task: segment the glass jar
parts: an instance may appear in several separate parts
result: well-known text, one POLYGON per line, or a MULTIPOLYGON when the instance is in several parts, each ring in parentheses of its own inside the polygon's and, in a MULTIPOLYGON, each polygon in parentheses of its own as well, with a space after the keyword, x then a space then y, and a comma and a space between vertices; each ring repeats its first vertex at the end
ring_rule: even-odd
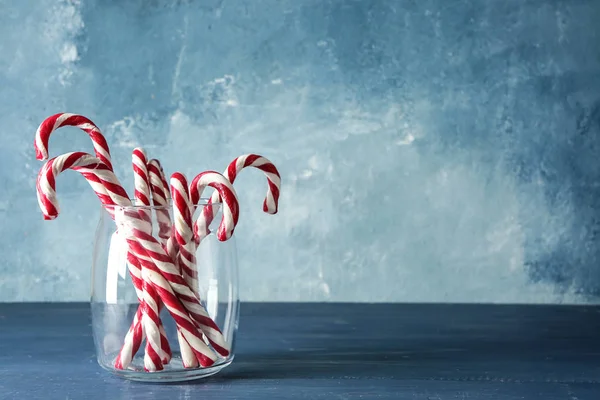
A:
MULTIPOLYGON (((160 313, 160 319, 172 353, 171 359, 163 365, 163 370, 148 372, 144 369, 145 337, 130 364, 125 367, 118 365, 117 360, 138 309, 139 302, 130 271, 131 265, 128 261, 129 248, 123 228, 117 228, 115 216, 143 214, 151 217, 152 233, 167 254, 166 238, 171 231, 164 224, 166 214, 172 219, 171 207, 132 206, 103 208, 95 237, 93 261, 91 305, 93 334, 98 361, 101 367, 122 377, 142 381, 181 381, 202 378, 215 374, 233 362, 239 309, 237 253, 234 237, 221 243, 213 233, 202 239, 195 252, 197 269, 197 283, 193 289, 208 314, 219 328, 229 348, 229 354, 224 357, 214 352, 217 357, 213 365, 206 367, 184 367, 178 339, 178 331, 174 320, 164 305, 160 313)), ((221 219, 219 212, 209 227, 212 232, 216 232, 221 219)), ((204 199, 198 207, 219 207, 208 205, 204 199)), ((208 343, 206 337, 199 335, 208 343)))

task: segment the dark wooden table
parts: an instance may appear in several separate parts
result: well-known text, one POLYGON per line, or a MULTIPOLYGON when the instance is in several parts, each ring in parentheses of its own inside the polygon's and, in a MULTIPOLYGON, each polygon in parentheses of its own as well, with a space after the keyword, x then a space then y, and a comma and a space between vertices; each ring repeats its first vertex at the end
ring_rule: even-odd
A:
POLYGON ((348 304, 244 304, 242 308, 236 358, 231 366, 215 377, 186 384, 146 384, 121 380, 102 370, 96 363, 91 334, 89 306, 85 304, 0 304, 0 399, 208 399, 266 399, 270 398, 353 399, 538 399, 600 400, 600 307, 476 305, 348 304))

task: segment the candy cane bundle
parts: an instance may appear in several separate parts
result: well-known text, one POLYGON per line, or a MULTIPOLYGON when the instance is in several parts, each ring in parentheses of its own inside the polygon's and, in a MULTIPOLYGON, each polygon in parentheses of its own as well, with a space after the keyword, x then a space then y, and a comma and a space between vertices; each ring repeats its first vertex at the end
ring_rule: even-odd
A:
POLYGON ((132 205, 124 190, 113 173, 97 158, 83 152, 75 152, 56 157, 48 161, 39 173, 37 185, 39 205, 46 219, 53 219, 58 216, 59 210, 55 187, 56 177, 65 170, 72 169, 82 173, 86 178, 103 204, 107 207, 117 223, 117 227, 126 239, 132 252, 141 261, 142 268, 148 268, 148 277, 175 321, 182 330, 183 336, 192 348, 201 366, 210 366, 216 359, 215 353, 204 343, 199 328, 208 337, 210 342, 215 344, 215 348, 222 356, 227 356, 229 351, 219 329, 210 318, 198 300, 177 271, 173 263, 158 241, 150 234, 148 224, 136 211, 132 211, 132 205))
POLYGON ((267 158, 252 154, 236 158, 222 175, 213 171, 201 172, 188 183, 182 174, 174 173, 169 184, 158 159, 149 160, 141 147, 134 149, 132 157, 136 206, 132 202, 115 175, 107 142, 98 127, 88 118, 76 114, 60 113, 47 118, 37 130, 34 143, 37 159, 48 160, 40 170, 36 184, 38 203, 45 219, 55 219, 60 212, 56 192, 56 177, 71 168, 84 176, 117 226, 117 232, 127 243, 127 266, 140 304, 114 364, 117 369, 127 369, 145 338, 144 369, 149 372, 160 371, 171 358, 171 350, 160 316, 161 307, 165 307, 175 322, 182 361, 185 368, 207 367, 214 364, 218 356, 229 357, 230 347, 219 328, 211 318, 199 299, 196 251, 201 240, 210 233, 208 228, 221 208, 223 215, 215 236, 221 241, 227 240, 232 236, 239 219, 239 206, 236 192, 232 185, 240 171, 248 166, 260 169, 267 176, 268 188, 263 207, 264 212, 273 214, 277 212, 281 180, 278 170, 267 158), (86 132, 92 140, 95 156, 81 152, 68 153, 49 159, 48 144, 51 133, 64 126, 77 127, 86 132), (215 188, 214 194, 194 222, 193 214, 206 187, 215 188), (157 239, 153 235, 152 210, 156 214, 157 239), (173 200, 173 220, 168 211, 173 200))

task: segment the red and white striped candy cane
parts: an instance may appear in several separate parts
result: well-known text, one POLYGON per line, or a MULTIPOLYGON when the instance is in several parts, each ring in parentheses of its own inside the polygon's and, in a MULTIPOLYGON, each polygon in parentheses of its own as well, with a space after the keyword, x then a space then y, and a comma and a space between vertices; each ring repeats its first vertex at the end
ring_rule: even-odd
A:
MULTIPOLYGON (((263 211, 270 214, 277 214, 281 182, 280 174, 274 164, 269 160, 262 156, 254 154, 248 154, 237 157, 230 163, 224 174, 231 183, 233 183, 242 169, 249 167, 257 168, 262 171, 266 175, 268 183, 268 188, 266 196, 263 203, 263 211)), ((201 215, 196 222, 195 239, 197 244, 209 233, 208 228, 214 219, 220 209, 216 204, 220 202, 220 197, 219 193, 215 191, 211 197, 209 203, 202 211, 201 215)))
MULTIPOLYGON (((218 191, 223 201, 223 217, 217 232, 217 238, 221 241, 228 240, 233 234, 234 230, 239 218, 239 206, 235 190, 230 182, 222 175, 214 171, 207 171, 199 174, 193 178, 189 186, 190 200, 192 205, 191 210, 200 201, 202 193, 207 186, 212 187, 218 191)), ((225 356, 229 353, 228 346, 220 332, 207 313, 203 322, 199 321, 199 326, 214 349, 220 354, 225 356)), ((190 243, 192 239, 185 244, 193 255, 195 252, 195 243, 190 243)), ((173 194, 173 199, 175 200, 176 187, 172 186, 173 194)))
POLYGON ((87 133, 92 140, 96 156, 111 170, 113 170, 109 148, 105 138, 98 127, 92 121, 85 117, 80 115, 68 113, 59 113, 49 117, 41 123, 36 132, 34 143, 37 160, 45 160, 49 158, 48 145, 50 135, 59 128, 66 126, 73 126, 79 128, 87 133))
MULTIPOLYGON (((151 281, 168 310, 182 331, 183 335, 192 348, 202 366, 212 365, 216 359, 215 355, 202 339, 202 335, 196 328, 202 324, 213 325, 217 332, 221 332, 211 319, 206 320, 206 312, 180 276, 175 266, 160 244, 151 234, 147 233, 147 222, 140 218, 138 213, 130 210, 131 203, 126 193, 114 175, 101 160, 88 154, 79 152, 67 154, 53 158, 46 163, 40 172, 37 185, 40 207, 46 219, 54 219, 58 214, 58 206, 55 189, 56 177, 66 169, 78 170, 85 176, 105 207, 120 206, 112 209, 110 213, 114 217, 120 231, 124 233, 131 250, 144 268, 149 268, 151 281)), ((226 349, 222 355, 226 356, 230 353, 226 349)))
MULTIPOLYGON (((152 159, 147 162, 147 168, 149 180, 149 185, 151 190, 152 204, 156 207, 155 212, 159 229, 158 233, 159 239, 163 245, 166 245, 170 238, 171 227, 171 223, 169 211, 170 197, 169 189, 165 185, 166 179, 160 162, 156 159, 152 159)), ((185 347, 187 348, 181 351, 183 354, 190 347, 185 340, 181 340, 181 336, 178 330, 180 348, 185 347)), ((193 359, 192 363, 197 362, 192 352, 193 359)), ((175 253, 172 249, 170 254, 175 253)), ((169 359, 171 355, 169 351, 169 359)))
POLYGON ((183 174, 176 172, 171 176, 171 190, 173 202, 173 224, 174 230, 173 235, 179 247, 178 261, 182 275, 192 290, 197 294, 197 284, 196 261, 195 253, 196 247, 193 240, 193 225, 192 221, 193 207, 190 198, 188 184, 187 180, 183 174))
MULTIPOLYGON (((193 237, 191 217, 191 204, 189 200, 189 193, 187 187, 187 180, 183 174, 176 172, 171 176, 171 194, 173 201, 173 235, 174 239, 169 239, 178 244, 178 252, 176 256, 176 260, 180 271, 186 282, 197 296, 196 284, 192 282, 187 270, 194 271, 196 259, 193 251, 190 252, 187 244, 193 237)), ((199 363, 193 358, 187 357, 182 350, 182 360, 185 367, 195 367, 199 363)))
MULTIPOLYGON (((248 154, 235 158, 229 165, 224 174, 233 184, 241 170, 248 167, 256 168, 262 171, 267 178, 268 184, 268 190, 263 205, 263 211, 270 214, 275 214, 278 210, 278 204, 280 192, 281 180, 280 174, 274 164, 269 160, 262 156, 254 154, 248 154)), ((216 198, 216 193, 212 196, 216 198)))
POLYGON ((50 220, 56 218, 60 211, 55 189, 55 178, 62 172, 68 169, 72 169, 78 171, 84 175, 91 186, 94 190, 101 201, 103 205, 111 205, 117 203, 125 204, 130 203, 129 197, 114 174, 105 163, 98 158, 82 152, 71 152, 54 158, 45 163, 40 171, 37 181, 37 190, 38 202, 45 219, 50 220))
MULTIPOLYGON (((239 218, 239 206, 237 200, 237 195, 230 181, 222 175, 214 171, 207 171, 197 175, 190 184, 190 197, 192 204, 197 204, 201 197, 202 193, 207 186, 215 188, 216 192, 223 203, 223 220, 219 227, 217 234, 217 238, 221 241, 229 239, 232 235, 239 218)), ((194 231, 197 233, 200 226, 204 226, 205 220, 202 213, 195 223, 194 231)), ((210 214, 213 219, 216 213, 210 214)), ((207 205, 205 208, 214 208, 207 205)), ((209 222, 206 227, 210 224, 209 222)))
MULTIPOLYGON (((142 304, 138 311, 142 316, 142 324, 147 339, 144 360, 144 369, 151 372, 163 369, 162 361, 170 359, 170 354, 163 347, 163 343, 168 343, 165 332, 159 317, 161 301, 153 287, 148 275, 147 268, 142 267, 143 293, 143 300, 145 304, 142 304)), ((134 148, 132 155, 132 162, 134 173, 135 198, 141 206, 150 206, 150 186, 147 165, 147 157, 143 149, 139 148, 134 148)), ((151 222, 152 218, 150 209, 145 209, 141 208, 138 212, 139 216, 150 225, 148 232, 152 232, 151 222)))

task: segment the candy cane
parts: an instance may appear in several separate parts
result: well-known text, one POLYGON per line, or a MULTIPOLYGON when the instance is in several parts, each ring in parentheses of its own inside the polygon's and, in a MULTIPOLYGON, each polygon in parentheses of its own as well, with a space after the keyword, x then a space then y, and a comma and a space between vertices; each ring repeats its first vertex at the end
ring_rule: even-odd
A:
POLYGON ((48 149, 48 144, 50 136, 55 130, 64 126, 73 126, 79 128, 87 133, 92 140, 96 156, 107 166, 109 170, 113 170, 109 148, 105 138, 98 127, 90 120, 84 116, 68 113, 59 113, 45 119, 38 128, 35 135, 34 145, 36 153, 37 160, 47 160, 49 156, 48 149))
MULTIPOLYGON (((241 170, 247 167, 253 167, 263 171, 267 178, 268 184, 267 194, 263 203, 263 210, 268 213, 275 214, 278 209, 278 205, 281 181, 280 175, 276 167, 267 158, 253 154, 239 156, 231 162, 225 172, 225 175, 232 184, 241 170)), ((219 210, 218 203, 222 200, 219 192, 215 191, 208 203, 202 210, 194 226, 194 238, 196 246, 210 233, 209 227, 219 210)))
POLYGON ((96 194, 104 205, 121 204, 131 204, 128 196, 126 192, 122 187, 114 174, 106 164, 98 158, 82 152, 72 152, 54 158, 48 161, 42 168, 38 176, 37 185, 37 192, 38 202, 43 214, 45 220, 55 219, 58 215, 60 211, 55 189, 55 178, 62 172, 68 169, 73 169, 82 173, 96 194))
MULTIPOLYGON (((173 204, 173 238, 168 239, 173 243, 179 244, 179 251, 176 257, 177 264, 186 282, 197 296, 196 286, 198 285, 191 282, 191 277, 185 272, 191 267, 193 271, 195 263, 195 256, 193 252, 189 252, 186 247, 186 241, 191 241, 187 238, 193 236, 191 222, 191 205, 189 201, 189 194, 187 190, 187 181, 184 175, 178 172, 172 175, 171 181, 173 204)), ((185 367, 194 367, 199 364, 195 358, 186 356, 182 350, 182 360, 185 367)))
MULTIPOLYGON (((142 315, 142 323, 147 339, 144 360, 144 364, 145 370, 151 372, 163 369, 162 360, 170 358, 163 346, 163 342, 169 343, 163 337, 167 339, 159 317, 160 313, 160 300, 150 281, 147 268, 142 268, 143 292, 143 298, 144 302, 139 309, 142 315)), ((132 154, 132 163, 134 171, 135 195, 136 200, 143 206, 150 206, 150 186, 147 165, 147 158, 144 150, 140 148, 135 148, 132 154)), ((151 223, 152 217, 149 209, 139 209, 139 217, 151 225, 149 231, 152 232, 151 223)))
MULTIPOLYGON (((220 333, 219 329, 210 318, 198 300, 183 281, 176 268, 160 244, 147 231, 147 223, 140 218, 138 213, 117 207, 111 211, 119 229, 124 234, 132 252, 140 262, 143 268, 148 268, 150 279, 171 315, 181 329, 185 339, 191 346, 202 367, 212 365, 217 358, 209 347, 203 342, 201 333, 197 331, 196 326, 208 326, 220 333)), ((37 186, 39 203, 45 219, 55 219, 59 211, 55 188, 56 177, 66 169, 73 169, 82 172, 104 205, 109 207, 114 206, 131 207, 131 203, 126 193, 114 175, 101 160, 88 154, 79 152, 66 154, 49 160, 39 173, 37 186)), ((227 348, 219 349, 215 347, 224 357, 230 353, 227 348)))
MULTIPOLYGON (((239 172, 245 168, 249 167, 253 167, 263 171, 267 178, 268 184, 268 190, 263 205, 263 211, 270 214, 275 214, 278 210, 278 204, 280 191, 281 181, 280 175, 276 167, 267 158, 254 154, 247 154, 239 157, 233 160, 229 165, 224 175, 228 178, 231 183, 233 184, 239 172)), ((216 193, 212 196, 216 199, 217 194, 216 193)))
MULTIPOLYGON (((169 209, 171 197, 169 189, 163 169, 158 159, 153 159, 147 162, 147 166, 152 196, 153 205, 156 207, 155 212, 159 228, 158 233, 159 239, 166 248, 167 252, 174 261, 177 251, 176 243, 171 234, 171 218, 169 213, 169 209)), ((182 338, 179 330, 177 331, 180 349, 182 355, 184 366, 194 367, 198 364, 195 356, 190 357, 189 345, 182 338)))
POLYGON ((171 180, 171 190, 173 201, 173 215, 174 237, 179 246, 178 260, 181 273, 192 290, 196 292, 197 284, 197 275, 195 272, 196 259, 195 254, 196 247, 193 241, 193 231, 192 216, 193 208, 190 199, 187 180, 183 174, 177 172, 172 175, 171 180))
MULTIPOLYGON (((189 188, 192 204, 197 204, 201 197, 203 190, 208 186, 215 188, 219 194, 219 198, 223 201, 224 205, 223 214, 223 221, 219 227, 217 234, 217 238, 222 241, 229 239, 232 235, 239 218, 239 209, 237 201, 237 195, 230 181, 222 175, 214 171, 207 171, 197 175, 192 181, 189 188)), ((198 218, 194 229, 197 233, 199 224, 204 223, 203 218, 198 218)))
MULTIPOLYGON (((263 171, 267 178, 268 184, 267 193, 263 203, 263 211, 272 214, 277 213, 281 181, 280 175, 274 164, 266 158, 255 154, 248 154, 235 158, 229 165, 224 174, 231 183, 233 183, 242 169, 249 167, 253 167, 263 171)), ((220 197, 219 192, 215 191, 211 197, 207 206, 202 211, 202 213, 197 222, 195 232, 195 237, 196 243, 199 243, 203 237, 209 233, 208 228, 211 223, 219 211, 219 207, 215 205, 210 205, 220 203, 220 197)))
MULTIPOLYGON (((228 240, 233 234, 234 230, 239 218, 239 206, 235 190, 229 181, 222 175, 213 171, 207 171, 197 175, 192 181, 189 186, 190 200, 193 206, 198 203, 205 188, 208 186, 212 187, 219 192, 223 201, 223 217, 217 233, 217 238, 221 241, 228 240)), ((219 331, 215 331, 214 327, 204 325, 200 327, 205 334, 207 339, 219 354, 223 355, 227 345, 219 331)), ((175 187, 173 187, 173 196, 175 200, 175 187)), ((191 250, 193 244, 189 244, 191 250)), ((212 321, 209 317, 207 321, 212 321)))

